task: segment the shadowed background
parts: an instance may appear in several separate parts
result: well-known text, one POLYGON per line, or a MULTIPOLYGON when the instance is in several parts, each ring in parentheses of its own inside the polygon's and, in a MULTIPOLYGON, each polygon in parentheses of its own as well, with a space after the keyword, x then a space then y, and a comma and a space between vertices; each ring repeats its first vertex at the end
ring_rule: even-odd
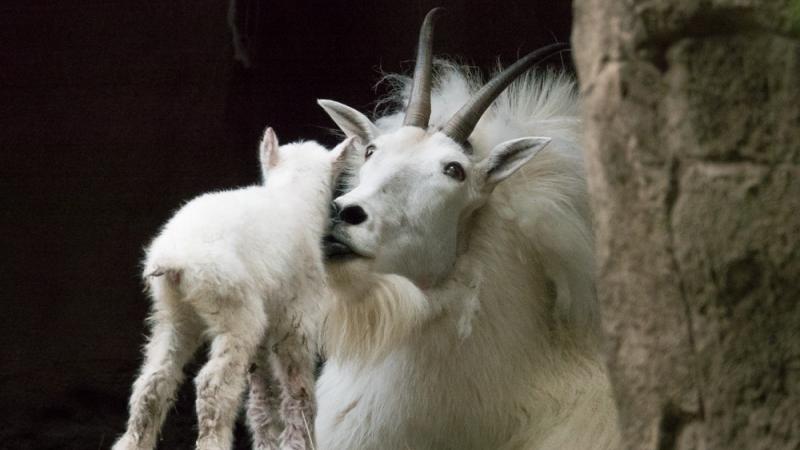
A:
MULTIPOLYGON (((181 202, 206 191, 257 183, 257 140, 265 125, 273 126, 284 143, 301 137, 335 143, 327 128, 333 126, 314 101, 318 98, 335 99, 368 112, 382 89, 372 90, 380 71, 410 71, 421 17, 433 6, 448 7, 436 26, 435 54, 456 56, 485 70, 500 62, 506 65, 537 47, 569 38, 571 18, 570 2, 551 0, 521 1, 309 2, 239 1, 235 21, 250 59, 249 68, 235 60, 226 1, 91 1, 17 0, 0 5, 0 186, 3 198, 0 273, 3 296, 0 323, 0 449, 106 449, 123 430, 130 387, 140 363, 148 302, 141 289, 139 264, 144 246, 181 202)), ((191 448, 195 438, 192 383, 186 382, 165 426, 161 448, 191 448)), ((238 448, 250 445, 240 426, 238 448)), ((186 369, 190 380, 198 363, 186 369)))

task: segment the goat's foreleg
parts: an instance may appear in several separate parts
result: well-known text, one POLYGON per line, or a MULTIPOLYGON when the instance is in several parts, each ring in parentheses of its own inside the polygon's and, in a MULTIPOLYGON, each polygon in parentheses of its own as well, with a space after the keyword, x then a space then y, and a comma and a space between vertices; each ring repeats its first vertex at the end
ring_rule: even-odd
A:
POLYGON ((244 303, 248 306, 234 309, 224 307, 207 317, 204 313, 204 318, 208 321, 215 336, 211 344, 209 360, 196 377, 196 406, 198 425, 197 450, 229 450, 232 444, 233 428, 246 382, 247 371, 253 359, 266 327, 266 318, 259 299, 244 303))
POLYGON ((253 438, 253 449, 258 450, 277 450, 282 424, 278 409, 279 404, 278 387, 270 365, 271 343, 265 338, 259 349, 253 365, 249 374, 249 395, 247 407, 247 419, 253 438))
POLYGON ((129 404, 129 418, 126 431, 114 445, 112 450, 149 450, 155 447, 157 437, 168 410, 174 401, 177 388, 183 380, 183 367, 191 358, 201 341, 201 327, 189 313, 180 314, 176 311, 159 310, 155 312, 150 320, 152 324, 151 336, 145 350, 145 359, 139 376, 135 382, 129 404))

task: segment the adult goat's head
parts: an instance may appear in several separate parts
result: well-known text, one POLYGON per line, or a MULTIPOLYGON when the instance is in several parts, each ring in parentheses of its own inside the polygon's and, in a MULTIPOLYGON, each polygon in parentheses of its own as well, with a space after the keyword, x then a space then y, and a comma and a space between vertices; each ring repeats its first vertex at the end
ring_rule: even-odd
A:
POLYGON ((362 144, 364 162, 358 172, 357 183, 350 191, 334 200, 332 232, 326 244, 328 255, 335 261, 362 257, 370 260, 372 269, 379 272, 400 274, 423 286, 435 284, 451 270, 458 254, 459 242, 467 218, 484 203, 496 185, 516 171, 551 140, 544 137, 527 137, 500 143, 480 161, 475 157, 468 139, 479 120, 496 97, 518 76, 539 61, 564 49, 565 44, 554 44, 527 55, 489 81, 443 126, 430 129, 433 23, 439 9, 433 9, 426 17, 421 28, 411 94, 402 127, 390 132, 382 132, 368 117, 347 106, 327 99, 318 102, 348 137, 357 136, 362 144))

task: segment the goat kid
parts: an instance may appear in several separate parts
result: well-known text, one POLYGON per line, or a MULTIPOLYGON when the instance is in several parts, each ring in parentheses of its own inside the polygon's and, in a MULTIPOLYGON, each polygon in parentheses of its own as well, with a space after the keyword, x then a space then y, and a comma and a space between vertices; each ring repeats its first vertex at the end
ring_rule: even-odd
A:
POLYGON ((315 411, 313 366, 322 304, 328 296, 320 243, 328 221, 328 205, 334 182, 351 148, 352 139, 348 139, 329 152, 313 141, 279 146, 275 133, 268 127, 259 148, 264 185, 201 195, 181 208, 148 247, 143 276, 152 299, 151 334, 145 350, 145 360, 130 399, 128 428, 114 446, 114 450, 152 449, 167 412, 183 379, 183 369, 205 337, 211 340, 209 360, 196 376, 197 449, 230 449, 233 427, 248 376, 250 388, 247 416, 257 449, 287 448, 304 450, 313 439, 312 427, 315 411), (273 388, 275 378, 281 383, 281 420, 274 412, 278 401, 273 388))

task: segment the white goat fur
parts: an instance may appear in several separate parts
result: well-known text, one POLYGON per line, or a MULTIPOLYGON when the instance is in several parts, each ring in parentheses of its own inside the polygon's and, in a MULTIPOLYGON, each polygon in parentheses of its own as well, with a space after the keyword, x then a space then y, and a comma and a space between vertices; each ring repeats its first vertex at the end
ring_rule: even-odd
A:
MULTIPOLYGON (((331 266, 332 284, 340 293, 327 317, 325 335, 328 360, 316 388, 319 407, 316 429, 320 449, 554 449, 567 450, 612 449, 617 447, 616 411, 601 353, 598 312, 593 283, 592 232, 580 142, 581 132, 575 83, 568 76, 551 72, 530 72, 510 86, 483 117, 470 138, 477 161, 499 142, 527 136, 552 137, 551 143, 520 170, 496 188, 485 205, 473 213, 462 236, 467 240, 447 280, 423 291, 401 276, 373 274, 366 259, 331 266)), ((462 67, 438 61, 432 98, 431 130, 446 121, 481 84, 479 77, 462 67)), ((391 75, 397 88, 387 101, 398 106, 407 102, 410 79, 391 75)), ((375 123, 385 133, 401 128, 402 112, 381 116, 375 123)))
POLYGON ((148 248, 143 273, 152 299, 151 332, 141 372, 133 387, 127 431, 113 449, 153 449, 160 428, 183 376, 182 369, 205 337, 211 340, 209 360, 196 376, 198 429, 197 449, 227 449, 232 445, 232 430, 251 365, 248 419, 257 449, 281 448, 304 449, 311 439, 308 430, 315 414, 313 368, 317 346, 320 309, 328 295, 320 244, 328 219, 328 207, 333 180, 351 143, 347 141, 330 152, 312 141, 279 147, 273 131, 268 128, 260 149, 265 185, 201 195, 180 209, 148 248), (272 410, 277 402, 273 389, 273 377, 281 381, 283 430, 280 436, 281 419, 272 410))

